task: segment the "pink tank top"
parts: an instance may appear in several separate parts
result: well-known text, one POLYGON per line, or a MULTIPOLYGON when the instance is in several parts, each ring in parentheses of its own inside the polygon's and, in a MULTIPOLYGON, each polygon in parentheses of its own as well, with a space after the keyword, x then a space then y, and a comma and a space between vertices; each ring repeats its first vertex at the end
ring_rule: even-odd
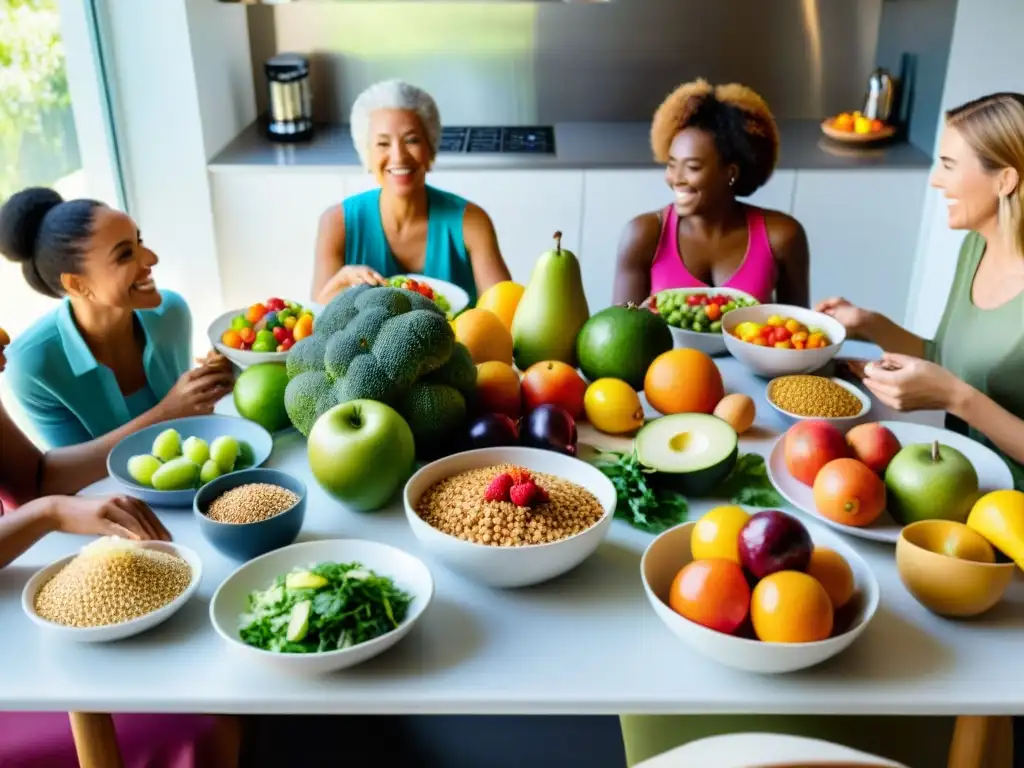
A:
MULTIPOLYGON (((745 291, 762 303, 772 303, 776 279, 776 267, 768 236, 764 215, 760 209, 745 205, 748 233, 748 248, 740 265, 730 278, 721 286, 745 291)), ((651 295, 667 289, 711 287, 692 275, 686 267, 679 252, 678 239, 678 217, 672 204, 663 211, 661 232, 651 268, 651 295)))

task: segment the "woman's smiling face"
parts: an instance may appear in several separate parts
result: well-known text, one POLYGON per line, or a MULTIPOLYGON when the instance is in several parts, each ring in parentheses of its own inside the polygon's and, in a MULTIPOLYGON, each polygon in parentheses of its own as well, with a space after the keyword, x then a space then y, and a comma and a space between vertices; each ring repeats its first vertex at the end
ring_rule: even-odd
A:
POLYGON ((156 255, 144 245, 134 221, 126 214, 103 206, 96 209, 93 218, 92 232, 83 249, 80 274, 62 274, 62 282, 70 295, 84 297, 98 305, 134 310, 151 309, 159 306, 162 300, 152 276, 152 269, 158 262, 156 255))
POLYGON ((998 216, 999 197, 997 176, 985 170, 979 158, 955 127, 946 126, 941 136, 939 150, 939 162, 931 177, 931 185, 943 192, 948 208, 948 226, 955 230, 976 230, 998 216))
POLYGON ((370 165, 380 185, 396 195, 405 196, 423 187, 426 173, 432 163, 433 155, 423 124, 416 112, 402 109, 377 109, 370 115, 370 165))
POLYGON ((665 175, 666 181, 675 193, 675 209, 678 216, 694 215, 732 197, 729 180, 737 173, 735 167, 723 165, 715 143, 714 135, 706 131, 691 127, 680 131, 672 141, 665 175))

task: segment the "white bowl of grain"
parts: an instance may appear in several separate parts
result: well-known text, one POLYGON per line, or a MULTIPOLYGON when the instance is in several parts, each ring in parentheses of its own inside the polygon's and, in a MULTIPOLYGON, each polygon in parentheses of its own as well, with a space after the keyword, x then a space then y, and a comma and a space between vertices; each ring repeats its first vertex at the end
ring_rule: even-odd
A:
POLYGON ((803 420, 817 420, 830 422, 842 430, 848 429, 864 419, 871 409, 871 399, 855 385, 840 378, 819 376, 808 374, 780 376, 767 383, 765 396, 771 406, 790 424, 803 420))
POLYGON ((137 542, 113 537, 107 537, 90 543, 77 554, 67 556, 42 569, 30 578, 22 593, 22 608, 34 623, 65 639, 81 642, 107 642, 123 639, 146 631, 166 621, 183 606, 198 588, 202 575, 202 562, 192 549, 174 543, 158 541, 137 542))
POLYGON ((616 508, 616 492, 610 480, 594 466, 573 457, 541 449, 521 447, 495 447, 459 453, 428 464, 411 476, 404 490, 404 504, 407 518, 416 537, 428 552, 454 570, 484 585, 505 588, 528 586, 550 580, 575 568, 595 551, 607 534, 616 508), (520 507, 509 501, 486 501, 483 495, 492 478, 507 471, 509 467, 524 468, 547 494, 550 501, 535 500, 529 507, 520 507))

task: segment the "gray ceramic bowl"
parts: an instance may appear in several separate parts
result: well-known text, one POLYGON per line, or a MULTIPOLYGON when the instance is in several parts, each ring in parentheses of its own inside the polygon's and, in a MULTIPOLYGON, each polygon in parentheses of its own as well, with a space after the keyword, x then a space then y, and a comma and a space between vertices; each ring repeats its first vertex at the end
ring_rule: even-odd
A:
POLYGON ((219 477, 202 487, 196 494, 193 506, 193 511, 203 535, 214 547, 227 556, 240 560, 248 560, 276 549, 292 544, 300 532, 304 519, 307 495, 306 485, 295 476, 279 470, 264 467, 240 471, 219 477), (296 493, 300 500, 286 511, 261 522, 239 524, 218 522, 207 517, 205 513, 213 501, 227 491, 251 483, 267 483, 276 485, 296 493))

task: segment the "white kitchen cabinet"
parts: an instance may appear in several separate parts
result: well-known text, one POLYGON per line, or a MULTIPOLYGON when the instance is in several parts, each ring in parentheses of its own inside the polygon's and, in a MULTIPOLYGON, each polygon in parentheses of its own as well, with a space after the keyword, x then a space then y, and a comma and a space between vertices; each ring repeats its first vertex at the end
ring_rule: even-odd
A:
MULTIPOLYGON (((583 237, 580 256, 584 267, 584 283, 590 305, 602 307, 611 304, 617 247, 623 230, 628 221, 638 214, 663 208, 672 201, 672 194, 666 185, 663 169, 645 170, 597 170, 584 172, 583 237)), ((790 213, 796 172, 792 171, 777 171, 765 186, 746 200, 755 205, 790 213)))
POLYGON ((859 305, 878 311, 900 322, 905 315, 927 182, 928 168, 891 170, 873 168, 864 170, 834 171, 799 171, 796 184, 793 214, 804 226, 809 238, 811 258, 811 302, 839 294, 859 305))
POLYGON ((344 172, 270 171, 256 169, 252 171, 211 173, 211 186, 222 294, 225 310, 249 305, 275 295, 300 302, 309 302, 312 283, 315 239, 320 215, 329 205, 339 203, 347 194, 344 172))

